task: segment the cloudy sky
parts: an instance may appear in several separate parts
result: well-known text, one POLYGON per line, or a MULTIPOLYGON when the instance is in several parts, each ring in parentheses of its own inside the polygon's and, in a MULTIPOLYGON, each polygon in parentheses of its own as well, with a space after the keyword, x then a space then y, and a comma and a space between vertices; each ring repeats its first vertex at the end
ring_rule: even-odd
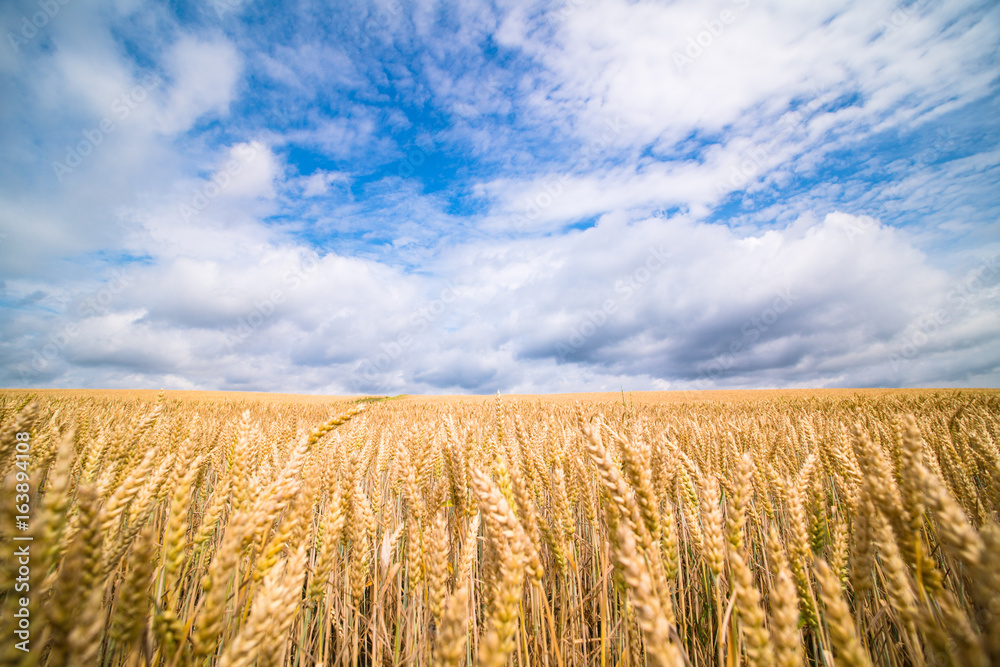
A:
POLYGON ((1000 386, 1000 4, 987 1, 613 0, 390 0, 274 3, 261 0, 19 0, 0 3, 0 288, 0 385, 8 387, 127 387, 384 394, 854 386, 1000 386))

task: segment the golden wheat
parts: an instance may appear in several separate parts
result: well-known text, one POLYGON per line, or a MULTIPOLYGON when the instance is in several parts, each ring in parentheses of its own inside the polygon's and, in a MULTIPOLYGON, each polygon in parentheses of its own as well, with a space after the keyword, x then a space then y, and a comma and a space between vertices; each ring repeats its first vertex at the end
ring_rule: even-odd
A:
POLYGON ((405 665, 776 665, 1000 665, 1000 394, 994 391, 854 391, 651 395, 632 403, 603 396, 406 398, 386 401, 256 396, 0 390, 0 643, 0 663, 23 665, 405 665), (14 501, 18 482, 31 487, 30 652, 13 648, 20 599, 14 501), (16 457, 18 433, 30 433, 31 455, 26 463, 16 457))

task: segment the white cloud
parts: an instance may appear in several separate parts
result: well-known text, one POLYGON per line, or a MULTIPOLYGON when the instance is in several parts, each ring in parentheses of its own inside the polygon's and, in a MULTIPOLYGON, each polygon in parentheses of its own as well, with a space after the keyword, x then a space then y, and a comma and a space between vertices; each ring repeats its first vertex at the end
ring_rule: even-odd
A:
POLYGON ((285 134, 285 139, 289 142, 299 143, 318 148, 329 156, 341 158, 350 156, 362 149, 368 149, 369 142, 378 142, 376 135, 377 126, 374 119, 364 114, 353 117, 319 118, 313 119, 312 128, 291 131, 285 134))
POLYGON ((782 113, 792 99, 830 90, 861 93, 864 111, 876 124, 889 109, 895 109, 896 121, 911 119, 960 94, 965 101, 987 93, 993 77, 990 69, 979 64, 985 40, 996 34, 996 10, 974 25, 959 19, 973 5, 956 3, 911 8, 902 27, 880 34, 880 24, 898 8, 892 4, 832 2, 790 6, 786 3, 739 0, 693 4, 606 0, 578 5, 573 12, 551 11, 547 16, 553 26, 551 35, 514 27, 525 20, 513 12, 499 36, 508 45, 524 49, 548 67, 535 98, 535 105, 566 128, 569 121, 587 133, 600 132, 603 119, 621 117, 628 123, 636 142, 678 141, 693 128, 713 132, 728 126, 749 131, 760 118, 782 113))
POLYGON ((312 43, 305 43, 294 49, 282 46, 276 48, 274 54, 263 53, 259 55, 265 72, 274 80, 294 89, 299 93, 311 97, 315 96, 327 86, 338 85, 357 87, 364 84, 349 56, 343 51, 326 44, 312 43))
POLYGON ((324 195, 329 191, 330 187, 333 183, 344 183, 349 181, 349 177, 341 173, 320 170, 303 179, 303 196, 308 197, 315 197, 324 195))
POLYGON ((804 219, 791 226, 744 238, 723 227, 679 219, 630 222, 623 216, 608 216, 593 228, 562 238, 460 246, 445 252, 432 270, 451 279, 409 276, 373 262, 331 255, 319 259, 300 248, 259 245, 251 239, 229 258, 177 259, 151 267, 134 267, 135 279, 103 316, 81 320, 83 335, 64 350, 65 360, 97 369, 115 369, 160 383, 170 370, 212 380, 220 387, 348 392, 570 390, 580 386, 613 388, 617 383, 635 388, 725 386, 933 383, 944 362, 954 364, 967 377, 990 377, 990 339, 1000 333, 1000 270, 982 266, 958 285, 929 264, 904 233, 852 216, 834 213, 821 222, 804 219), (927 318, 942 308, 951 309, 928 336, 927 318), (914 339, 919 344, 912 355, 906 345, 914 339))
POLYGON ((282 168, 278 159, 267 145, 259 141, 252 141, 235 145, 230 149, 227 161, 213 177, 220 182, 225 181, 225 175, 230 176, 230 183, 221 190, 226 196, 271 198, 275 196, 274 182, 281 174, 282 168))
POLYGON ((163 113, 161 128, 165 132, 174 133, 186 130, 197 120, 208 113, 223 117, 227 115, 242 68, 242 58, 233 45, 223 38, 201 40, 185 34, 173 44, 165 59, 165 67, 171 79, 168 104, 163 113))

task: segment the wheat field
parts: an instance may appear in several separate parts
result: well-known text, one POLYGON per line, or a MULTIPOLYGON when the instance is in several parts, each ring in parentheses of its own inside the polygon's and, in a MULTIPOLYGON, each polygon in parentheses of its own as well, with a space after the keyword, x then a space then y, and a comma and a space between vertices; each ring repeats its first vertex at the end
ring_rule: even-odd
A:
POLYGON ((1000 391, 706 392, 674 395, 356 399, 232 394, 4 390, 0 394, 0 547, 0 657, 5 665, 546 665, 769 665, 986 666, 1000 663, 1000 391), (27 484, 30 508, 27 531, 17 526, 19 484, 27 484), (18 549, 30 543, 30 574, 18 569, 18 549), (30 618, 29 644, 16 646, 23 618, 30 618))

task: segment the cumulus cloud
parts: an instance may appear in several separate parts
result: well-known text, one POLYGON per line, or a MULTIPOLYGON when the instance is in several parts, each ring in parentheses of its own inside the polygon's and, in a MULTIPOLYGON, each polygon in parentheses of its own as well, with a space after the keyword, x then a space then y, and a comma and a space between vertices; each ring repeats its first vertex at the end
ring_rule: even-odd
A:
POLYGON ((821 221, 803 220, 786 228, 743 238, 724 227, 681 219, 628 222, 610 217, 565 239, 454 247, 441 262, 451 280, 417 279, 371 262, 333 255, 312 256, 290 248, 222 261, 179 259, 159 267, 135 268, 131 282, 104 312, 87 312, 63 325, 79 331, 59 352, 60 363, 103 369, 117 368, 152 378, 180 370, 215 387, 345 392, 460 391, 571 389, 550 378, 571 378, 607 389, 626 378, 634 389, 663 387, 880 385, 922 382, 947 356, 966 378, 994 378, 995 355, 982 355, 1000 324, 997 264, 984 264, 958 284, 915 249, 905 233, 845 214, 831 214, 821 221))
POLYGON ((275 195, 274 182, 280 175, 281 166, 278 159, 268 146, 259 141, 236 144, 229 151, 228 160, 215 174, 214 179, 224 182, 226 176, 230 176, 229 182, 222 190, 227 196, 273 198, 275 195))

